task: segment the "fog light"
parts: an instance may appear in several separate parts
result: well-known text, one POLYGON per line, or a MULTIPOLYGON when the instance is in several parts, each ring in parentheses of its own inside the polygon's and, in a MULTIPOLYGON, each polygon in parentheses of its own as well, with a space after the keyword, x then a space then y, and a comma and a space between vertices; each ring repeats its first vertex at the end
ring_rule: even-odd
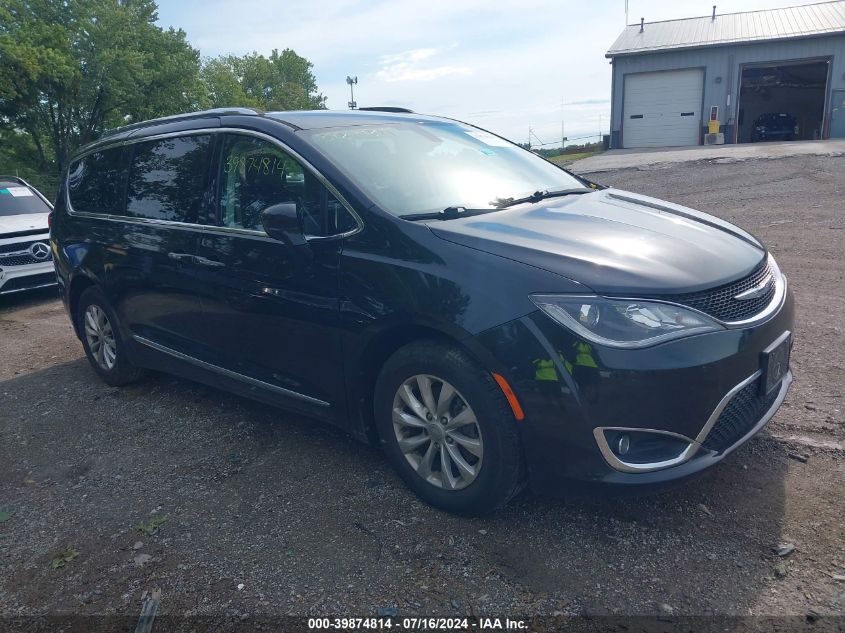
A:
POLYGON ((619 436, 616 449, 617 447, 616 453, 620 455, 624 455, 628 454, 630 447, 630 436, 626 433, 624 433, 619 436))
POLYGON ((682 461, 692 446, 692 440, 676 434, 662 431, 626 428, 600 428, 593 431, 604 455, 615 467, 624 466, 631 470, 646 469, 677 460, 682 461))

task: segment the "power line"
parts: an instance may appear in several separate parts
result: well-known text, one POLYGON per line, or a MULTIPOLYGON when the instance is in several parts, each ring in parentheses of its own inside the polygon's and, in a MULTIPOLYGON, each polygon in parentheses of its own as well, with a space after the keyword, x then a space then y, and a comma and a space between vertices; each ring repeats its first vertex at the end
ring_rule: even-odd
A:
POLYGON ((529 126, 529 134, 535 138, 540 146, 547 145, 550 143, 544 143, 533 131, 529 126))
MULTIPOLYGON (((582 140, 587 139, 592 139, 596 138, 596 134, 595 133, 591 134, 577 137, 566 137, 567 142, 582 140)), ((535 145, 541 146, 545 146, 552 145, 559 146, 561 141, 554 141, 547 143, 538 143, 535 145)), ((535 138, 537 138, 532 131, 531 134, 535 138)), ((537 139, 538 141, 541 139, 537 139)))

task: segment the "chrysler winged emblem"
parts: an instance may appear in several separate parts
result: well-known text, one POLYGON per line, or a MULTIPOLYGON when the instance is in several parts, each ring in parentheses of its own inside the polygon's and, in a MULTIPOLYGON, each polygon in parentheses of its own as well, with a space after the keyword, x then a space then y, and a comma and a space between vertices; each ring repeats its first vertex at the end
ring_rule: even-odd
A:
POLYGON ((772 275, 768 274, 761 282, 760 284, 742 292, 734 296, 734 299, 740 301, 755 299, 759 298, 764 295, 769 285, 772 281, 772 275))

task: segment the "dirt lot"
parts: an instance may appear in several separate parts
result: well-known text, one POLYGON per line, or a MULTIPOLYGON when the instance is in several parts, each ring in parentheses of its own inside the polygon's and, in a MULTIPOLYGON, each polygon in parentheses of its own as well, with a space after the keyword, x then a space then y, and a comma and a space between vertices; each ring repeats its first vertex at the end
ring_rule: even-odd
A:
POLYGON ((841 314, 845 313, 845 157, 809 156, 774 160, 685 164, 597 174, 598 181, 690 205, 743 225, 769 243, 795 290, 799 315, 793 359, 796 381, 784 406, 767 430, 706 476, 677 491, 641 499, 520 498, 494 517, 470 520, 448 516, 422 505, 406 490, 375 449, 356 444, 331 428, 191 383, 156 374, 129 388, 112 389, 99 382, 88 366, 59 303, 51 293, 0 300, 0 615, 6 616, 69 613, 137 616, 145 591, 162 588, 161 614, 209 616, 216 625, 280 614, 374 615, 379 614, 646 614, 667 616, 711 614, 845 614, 845 332, 841 314), (772 552, 781 543, 793 543, 795 551, 782 558, 772 552), (808 456, 806 463, 789 457, 789 452, 808 456))

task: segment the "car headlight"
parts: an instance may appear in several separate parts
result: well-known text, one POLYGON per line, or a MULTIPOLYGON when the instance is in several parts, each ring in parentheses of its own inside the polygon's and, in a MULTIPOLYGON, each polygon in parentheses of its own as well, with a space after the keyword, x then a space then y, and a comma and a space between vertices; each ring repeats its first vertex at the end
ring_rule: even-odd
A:
POLYGON ((725 329, 722 325, 701 313, 675 305, 653 301, 610 299, 592 295, 564 295, 534 294, 529 296, 534 304, 555 321, 587 340, 605 346, 630 349, 642 348, 673 339, 725 329))

